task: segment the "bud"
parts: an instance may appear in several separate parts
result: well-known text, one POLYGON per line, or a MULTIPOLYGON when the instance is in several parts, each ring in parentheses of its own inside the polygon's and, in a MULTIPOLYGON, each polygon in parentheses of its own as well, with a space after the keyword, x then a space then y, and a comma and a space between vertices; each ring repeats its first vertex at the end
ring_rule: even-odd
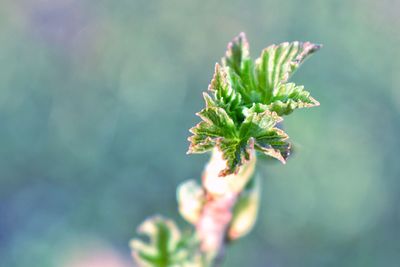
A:
POLYGON ((196 181, 190 180, 183 183, 178 187, 177 192, 177 197, 179 208, 180 213, 182 217, 190 223, 194 224, 198 221, 204 203, 205 193, 202 187, 198 185, 196 181))
POLYGON ((258 212, 259 205, 259 201, 260 189, 258 178, 254 177, 249 183, 239 197, 238 201, 235 206, 233 210, 233 218, 230 227, 228 231, 228 236, 230 240, 234 240, 242 237, 251 231, 256 221, 258 212))

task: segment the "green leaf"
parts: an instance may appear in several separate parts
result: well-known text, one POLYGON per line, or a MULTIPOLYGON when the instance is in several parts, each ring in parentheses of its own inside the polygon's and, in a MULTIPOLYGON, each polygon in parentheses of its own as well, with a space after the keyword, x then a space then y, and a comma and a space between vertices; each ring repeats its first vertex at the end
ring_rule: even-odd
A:
POLYGON ((317 106, 320 104, 312 97, 308 91, 304 90, 304 86, 297 86, 293 83, 281 84, 278 89, 272 98, 271 104, 268 106, 269 110, 274 111, 280 116, 285 115, 292 113, 294 109, 301 108, 305 108, 317 106))
POLYGON ((243 68, 243 62, 247 59, 249 58, 249 44, 246 38, 245 33, 242 32, 229 43, 227 49, 225 56, 222 60, 224 66, 228 66, 229 67, 233 70, 240 76, 241 72, 243 68))
POLYGON ((130 244, 133 256, 135 260, 140 267, 167 267, 190 266, 198 266, 196 265, 186 265, 194 260, 193 249, 194 243, 192 238, 183 237, 180 231, 173 221, 156 216, 148 219, 139 226, 138 233, 147 235, 150 241, 147 243, 137 239, 133 239, 130 244))
POLYGON ((288 135, 284 131, 276 127, 269 130, 264 131, 264 134, 257 137, 256 141, 254 146, 256 150, 261 152, 269 156, 277 159, 283 163, 286 163, 286 160, 290 154, 291 144, 287 141, 288 135))
POLYGON ((236 127, 233 121, 223 108, 215 107, 207 107, 197 114, 204 120, 189 130, 194 134, 188 139, 191 143, 188 153, 202 153, 211 150, 215 145, 219 148, 223 154, 223 158, 227 161, 227 168, 221 171, 220 175, 223 176, 236 172, 244 159, 249 158, 248 153, 246 150, 246 140, 243 141, 239 139, 236 127))
POLYGON ((249 154, 246 147, 247 140, 240 140, 239 138, 237 129, 233 121, 223 108, 217 107, 207 107, 197 114, 203 120, 190 130, 193 135, 188 139, 191 143, 188 153, 202 153, 210 150, 215 146, 219 148, 223 154, 223 158, 227 161, 227 168, 221 171, 220 175, 223 176, 236 172, 242 164, 244 160, 249 158, 249 154))
POLYGON ((240 129, 240 136, 245 139, 252 138, 254 139, 254 148, 263 153, 279 160, 284 164, 290 152, 290 145, 287 141, 288 137, 284 131, 275 126, 282 121, 282 118, 280 117, 274 112, 269 111, 267 106, 263 105, 255 105, 250 109, 248 110, 248 114, 240 129))
POLYGON ((281 130, 274 126, 283 120, 275 112, 268 111, 268 106, 260 104, 254 104, 252 108, 245 110, 244 114, 245 118, 238 131, 233 121, 225 111, 224 109, 217 107, 209 107, 201 111, 199 114, 203 121, 190 130, 194 134, 188 139, 191 143, 188 153, 202 153, 210 150, 216 146, 222 153, 227 165, 220 173, 222 177, 233 173, 237 173, 241 165, 246 161, 250 159, 251 149, 255 149, 265 154, 284 162, 289 154, 290 145, 287 141, 288 136, 281 130))
POLYGON ((244 89, 242 93, 246 95, 246 100, 249 100, 246 104, 257 102, 261 101, 262 94, 256 90, 258 87, 258 82, 256 78, 255 68, 254 63, 250 58, 243 60, 242 69, 240 75, 241 81, 243 85, 244 89))
POLYGON ((215 146, 217 141, 221 138, 234 138, 236 135, 236 127, 233 121, 223 108, 217 107, 207 107, 201 111, 197 114, 203 121, 199 123, 194 127, 190 129, 190 132, 194 134, 188 139, 191 143, 188 153, 202 153, 211 150, 215 146))
POLYGON ((264 49, 260 57, 256 61, 256 72, 258 83, 258 89, 263 95, 263 103, 267 104, 275 94, 280 85, 287 82, 291 75, 309 55, 318 50, 321 46, 305 42, 307 43, 296 42, 298 41, 290 43, 286 42, 278 45, 272 45, 264 49))
POLYGON ((244 162, 249 160, 251 151, 248 151, 252 148, 248 144, 248 139, 243 139, 235 138, 229 139, 225 138, 221 138, 219 141, 218 146, 221 152, 222 152, 223 158, 226 162, 227 166, 219 174, 220 176, 224 176, 238 172, 240 167, 244 162))
POLYGON ((215 66, 214 76, 208 88, 209 91, 213 92, 214 97, 215 101, 208 95, 204 95, 207 107, 216 106, 223 108, 232 118, 237 119, 238 108, 242 102, 242 98, 240 92, 236 90, 232 87, 232 83, 234 83, 237 81, 231 77, 228 71, 225 67, 221 67, 218 63, 215 66))
POLYGON ((174 223, 170 220, 163 219, 162 217, 157 216, 147 220, 138 228, 138 233, 147 235, 151 241, 148 244, 136 239, 131 242, 131 247, 135 258, 139 265, 143 267, 147 266, 162 267, 170 266, 180 261, 178 250, 178 245, 181 238, 181 233, 174 223))
POLYGON ((228 166, 220 172, 220 176, 225 176, 233 173, 237 173, 241 165, 246 161, 250 159, 251 149, 255 149, 265 154, 284 162, 289 154, 290 146, 287 140, 288 136, 275 125, 283 120, 274 112, 268 111, 268 106, 260 104, 254 104, 252 108, 246 110, 245 114, 246 118, 237 131, 232 121, 223 109, 214 107, 205 109, 199 114, 203 120, 195 127, 190 130, 194 135, 189 138, 191 144, 189 153, 201 153, 207 150, 211 150, 214 145, 222 152, 223 158, 228 166))
POLYGON ((204 92, 203 93, 203 97, 206 104, 206 107, 217 107, 217 105, 215 101, 213 99, 208 93, 204 92))
MULTIPOLYGON (((189 149, 186 154, 193 154, 197 153, 197 154, 206 152, 211 150, 215 147, 216 143, 214 139, 206 134, 197 134, 196 132, 196 128, 192 128, 190 131, 195 134, 188 138, 188 140, 190 143, 189 149)), ((206 127, 205 123, 201 122, 195 127, 206 127)))
POLYGON ((257 82, 255 76, 254 64, 249 55, 249 45, 246 38, 245 33, 241 33, 229 43, 225 56, 222 60, 223 66, 228 68, 229 72, 232 82, 232 86, 241 94, 244 99, 245 103, 250 103, 256 101, 258 101, 259 97, 255 90, 257 87, 257 82))

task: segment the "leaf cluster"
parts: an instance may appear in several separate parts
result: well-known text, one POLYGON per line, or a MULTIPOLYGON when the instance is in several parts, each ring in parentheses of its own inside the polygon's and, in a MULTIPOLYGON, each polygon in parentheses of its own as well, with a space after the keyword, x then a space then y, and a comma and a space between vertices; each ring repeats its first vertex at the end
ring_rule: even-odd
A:
POLYGON ((216 148, 222 152, 227 164, 226 168, 220 172, 220 176, 224 176, 238 172, 241 165, 248 160, 253 149, 279 160, 284 163, 290 153, 290 145, 287 134, 278 127, 283 116, 291 114, 295 109, 318 106, 319 104, 302 85, 297 85, 288 80, 307 57, 319 49, 320 45, 313 44, 309 42, 287 42, 265 48, 259 57, 254 61, 250 58, 249 45, 243 32, 242 33, 229 43, 225 56, 222 60, 222 64, 216 64, 214 74, 207 92, 203 93, 206 107, 196 114, 201 118, 201 122, 189 130, 193 135, 189 137, 190 145, 188 153, 203 153, 216 148))

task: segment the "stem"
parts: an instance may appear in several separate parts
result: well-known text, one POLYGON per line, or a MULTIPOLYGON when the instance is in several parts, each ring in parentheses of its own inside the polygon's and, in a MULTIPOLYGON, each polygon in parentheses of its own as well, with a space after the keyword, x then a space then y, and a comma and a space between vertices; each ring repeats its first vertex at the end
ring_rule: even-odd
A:
POLYGON ((220 249, 220 250, 216 256, 213 261, 213 267, 218 267, 222 266, 223 260, 224 262, 225 253, 226 249, 225 251, 225 242, 223 247, 222 245, 220 249))
POLYGON ((233 216, 232 211, 237 201, 239 196, 254 173, 254 169, 256 161, 255 153, 252 153, 250 160, 243 164, 239 172, 225 177, 219 177, 218 175, 221 169, 225 167, 226 163, 221 154, 218 150, 214 150, 202 176, 202 185, 205 191, 205 201, 199 219, 196 224, 196 230, 200 240, 200 248, 202 252, 215 266, 219 266, 223 259, 226 242, 229 238, 227 235, 233 216))

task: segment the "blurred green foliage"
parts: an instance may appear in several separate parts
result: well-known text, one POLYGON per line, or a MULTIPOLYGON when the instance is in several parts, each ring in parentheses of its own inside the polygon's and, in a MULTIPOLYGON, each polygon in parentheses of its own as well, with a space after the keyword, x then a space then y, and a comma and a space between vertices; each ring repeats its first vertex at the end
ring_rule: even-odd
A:
POLYGON ((0 256, 2 266, 67 266, 76 251, 92 251, 101 244, 123 260, 126 266, 134 266, 130 259, 128 241, 143 218, 161 210, 164 216, 178 218, 175 200, 175 187, 183 180, 198 177, 208 156, 186 156, 188 130, 197 120, 194 114, 204 105, 201 96, 211 78, 214 64, 224 52, 226 43, 242 30, 252 42, 252 51, 259 51, 268 44, 297 40, 324 43, 324 48, 295 74, 296 82, 307 85, 322 105, 311 112, 300 111, 285 120, 285 130, 293 139, 296 152, 286 166, 270 162, 259 164, 263 177, 263 194, 259 221, 251 234, 230 248, 225 266, 350 266, 398 266, 400 259, 400 207, 400 165, 396 164, 398 157, 400 122, 400 67, 399 2, 394 0, 319 1, 315 0, 293 1, 177 1, 102 0, 92 1, 64 0, 24 0, 0 2, 0 256))

